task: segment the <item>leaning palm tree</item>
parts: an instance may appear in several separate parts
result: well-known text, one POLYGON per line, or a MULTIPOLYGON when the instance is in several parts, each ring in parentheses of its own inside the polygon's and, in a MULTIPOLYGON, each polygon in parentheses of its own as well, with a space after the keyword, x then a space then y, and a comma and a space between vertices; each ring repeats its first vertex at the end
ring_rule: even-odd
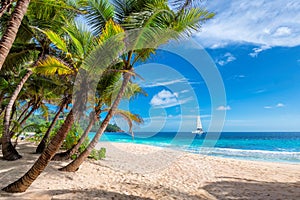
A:
MULTIPOLYGON (((105 43, 99 39, 94 40, 93 35, 85 32, 81 34, 77 34, 78 30, 71 26, 70 29, 66 29, 70 43, 70 50, 63 39, 53 32, 46 31, 45 32, 58 49, 62 51, 66 52, 66 61, 61 60, 54 57, 50 57, 44 61, 42 61, 37 69, 39 73, 62 74, 70 72, 69 74, 78 73, 78 68, 82 66, 81 73, 88 73, 92 76, 94 74, 98 74, 110 66, 113 60, 118 60, 119 52, 121 52, 124 47, 124 35, 115 38, 108 43, 105 43), (79 39, 91 41, 92 42, 87 44, 85 43, 79 42, 79 39), (95 47, 94 44, 98 44, 98 47, 93 52, 89 52, 95 47), (94 64, 99 65, 101 60, 101 65, 100 69, 94 64), (107 52, 110 52, 109 56, 107 58, 107 52), (84 69, 89 69, 89 71, 85 71, 84 69), (86 36, 92 36, 89 38, 86 36), (96 58, 95 55, 99 55, 96 58), (90 54, 93 56, 88 56, 90 54)), ((72 107, 63 124, 59 129, 55 136, 52 139, 47 147, 27 173, 17 181, 4 188, 3 190, 9 192, 24 192, 45 168, 51 159, 61 146, 63 141, 74 122, 74 117, 78 114, 78 110, 81 110, 82 104, 79 100, 85 99, 85 90, 81 90, 77 93, 75 90, 75 99, 72 107)), ((76 75, 80 77, 80 74, 76 75)), ((80 81, 85 81, 84 79, 80 81)))
MULTIPOLYGON (((92 128, 95 123, 100 120, 99 114, 109 111, 109 109, 105 108, 102 109, 103 105, 110 105, 111 103, 112 96, 118 89, 120 84, 118 71, 113 73, 108 73, 108 75, 104 75, 101 79, 98 84, 97 91, 97 104, 94 111, 90 113, 88 126, 85 128, 84 132, 80 138, 75 145, 71 148, 64 152, 58 153, 51 160, 66 160, 70 158, 73 154, 77 153, 80 147, 86 139, 92 128)), ((133 123, 138 124, 144 123, 142 119, 139 115, 131 113, 131 112, 123 110, 117 110, 115 114, 117 116, 119 116, 124 119, 127 123, 129 127, 129 132, 133 135, 132 126, 133 128, 133 123)), ((128 86, 124 96, 127 99, 133 98, 139 94, 147 95, 137 84, 130 83, 128 86)))
MULTIPOLYGON (((97 28, 100 35, 100 41, 99 48, 93 53, 91 53, 91 59, 87 59, 83 62, 88 66, 94 66, 100 64, 105 68, 117 60, 122 63, 123 80, 119 92, 113 101, 112 105, 109 110, 94 138, 87 148, 81 155, 63 170, 75 171, 86 158, 97 143, 108 124, 111 118, 115 113, 118 106, 124 94, 128 83, 134 73, 133 66, 136 61, 146 59, 153 50, 159 45, 165 43, 170 39, 177 38, 185 32, 189 33, 192 29, 196 30, 200 27, 199 23, 204 21, 212 17, 211 13, 198 8, 186 10, 179 12, 173 11, 168 7, 168 0, 113 1, 121 6, 115 5, 116 10, 108 0, 95 0, 88 3, 92 4, 88 8, 93 12, 93 5, 97 7, 94 11, 96 11, 94 18, 91 11, 90 20, 95 20, 100 19, 100 27, 97 28), (124 30, 136 29, 142 27, 147 28, 134 32, 138 34, 129 35, 129 38, 125 38, 124 30), (123 52, 125 44, 128 40, 134 42, 126 53, 123 52), (147 42, 153 45, 145 49, 147 42), (103 50, 111 52, 109 57, 103 50), (171 29, 176 32, 166 32, 171 29), (119 56, 122 51, 123 56, 119 56), (105 23, 106 28, 103 27, 105 23), (124 7, 124 1, 126 4, 124 7)), ((3 190, 9 192, 24 192, 45 168, 52 157, 61 145, 65 135, 59 130, 51 141, 46 149, 32 167, 25 175, 15 182, 4 188, 3 190)), ((87 67, 86 74, 93 74, 93 68, 87 67)), ((75 100, 74 107, 76 108, 77 103, 75 100)), ((71 119, 67 117, 66 121, 71 119)))
POLYGON ((0 41, 0 71, 2 67, 7 56, 8 55, 11 48, 15 39, 20 25, 29 5, 30 1, 31 0, 18 0, 13 12, 8 23, 6 30, 2 36, 2 37, 0 41))
MULTIPOLYGON (((75 11, 74 6, 77 6, 76 1, 68 1, 58 0, 60 1, 52 0, 33 0, 29 6, 31 0, 18 0, 16 4, 8 22, 5 30, 2 35, 0 42, 0 71, 2 67, 16 38, 19 28, 24 17, 27 11, 32 15, 30 16, 35 16, 35 19, 40 18, 36 22, 40 23, 44 23, 44 25, 49 26, 56 24, 56 27, 59 28, 61 23, 60 23, 54 19, 58 15, 53 15, 55 11, 57 14, 58 12, 65 11, 66 9, 75 11), (53 16, 47 20, 46 21, 45 16, 49 16, 49 14, 53 16)), ((6 5, 1 5, 6 7, 12 5, 12 1, 8 1, 6 5)), ((70 16, 70 12, 65 14, 66 19, 67 18, 73 15, 74 18, 74 12, 70 16)))
POLYGON ((30 65, 25 67, 27 72, 16 88, 6 107, 5 112, 2 141, 3 158, 7 160, 15 160, 21 157, 13 147, 10 140, 12 135, 11 135, 9 130, 10 124, 10 120, 12 117, 12 109, 17 98, 23 86, 31 75, 33 74, 33 68, 37 67, 37 65, 40 65, 40 61, 45 60, 47 56, 53 54, 50 51, 50 43, 48 38, 39 30, 44 28, 53 29, 61 32, 63 23, 61 19, 71 19, 75 16, 73 7, 68 5, 63 1, 59 1, 54 4, 48 4, 53 0, 38 0, 31 3, 28 9, 27 15, 25 16, 26 22, 22 22, 23 24, 19 31, 18 37, 16 39, 18 47, 15 47, 14 51, 10 53, 5 61, 4 65, 15 65, 15 61, 23 61, 17 64, 19 65, 29 63, 33 63, 30 65), (35 53, 36 56, 27 56, 35 53))
POLYGON ((63 97, 62 102, 59 103, 57 112, 56 113, 47 130, 39 144, 36 149, 36 153, 41 153, 45 150, 48 139, 50 135, 50 134, 59 118, 60 115, 63 111, 67 105, 68 104, 70 103, 71 99, 69 95, 65 95, 67 96, 63 97))
POLYGON ((11 116, 12 109, 16 99, 23 86, 32 73, 32 71, 28 71, 21 81, 18 85, 11 97, 9 102, 5 110, 4 123, 3 121, 4 126, 2 140, 2 148, 3 158, 7 160, 15 160, 21 158, 22 156, 18 154, 18 153, 13 146, 11 142, 11 137, 9 129, 11 116))
MULTIPOLYGON (((79 167, 89 155, 96 145, 106 128, 110 120, 115 113, 124 93, 133 73, 133 65, 138 61, 142 61, 147 59, 151 53, 153 53, 158 46, 172 39, 176 39, 185 34, 185 33, 190 34, 192 30, 198 30, 200 27, 200 23, 212 17, 214 14, 199 8, 184 9, 188 4, 184 4, 177 12, 170 9, 166 0, 132 1, 112 1, 116 4, 114 6, 110 5, 108 1, 94 0, 87 9, 90 11, 88 18, 94 25, 98 19, 98 24, 100 25, 106 22, 106 28, 110 26, 112 20, 115 20, 125 30, 129 30, 128 37, 126 41, 130 41, 129 50, 122 56, 123 62, 123 79, 121 87, 106 116, 92 141, 83 153, 68 165, 60 169, 62 171, 67 171, 72 172, 77 171, 79 167), (129 31, 142 27, 144 28, 133 31, 129 31)), ((102 35, 106 33, 106 29, 101 29, 101 25, 98 30, 102 35)))

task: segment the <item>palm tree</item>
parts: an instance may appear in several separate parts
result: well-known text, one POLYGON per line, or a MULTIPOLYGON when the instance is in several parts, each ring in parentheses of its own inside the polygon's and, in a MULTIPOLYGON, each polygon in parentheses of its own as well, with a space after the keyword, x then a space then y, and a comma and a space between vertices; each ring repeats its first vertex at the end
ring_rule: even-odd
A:
MULTIPOLYGON (((100 98, 98 100, 97 106, 95 106, 95 111, 90 113, 90 119, 88 125, 80 138, 74 146, 70 149, 64 152, 58 153, 51 159, 56 161, 61 160, 65 160, 69 159, 72 155, 77 153, 80 147, 86 139, 92 128, 95 123, 100 120, 99 116, 102 112, 106 112, 110 110, 108 109, 103 109, 101 110, 102 105, 104 105, 104 103, 108 104, 111 99, 106 97, 111 95, 113 92, 111 88, 115 87, 116 82, 115 84, 108 83, 111 84, 104 87, 102 86, 106 85, 101 83, 105 82, 100 80, 99 86, 101 84, 101 88, 105 88, 107 89, 103 92, 99 92, 103 94, 102 98, 100 98), (103 98, 105 96, 106 98, 103 98)), ((132 137, 134 137, 133 130, 132 132, 133 122, 134 122, 138 124, 144 123, 142 119, 139 115, 131 113, 132 112, 121 110, 117 110, 115 114, 116 116, 120 116, 121 117, 127 122, 129 127, 129 131, 132 135, 132 137)), ((145 92, 139 87, 135 84, 131 83, 127 89, 126 93, 124 96, 128 99, 132 98, 138 94, 144 94, 145 96, 145 92)))
MULTIPOLYGON (((133 73, 133 65, 136 61, 146 59, 153 50, 159 45, 173 38, 177 38, 186 31, 190 33, 191 29, 198 30, 199 26, 199 22, 205 21, 212 16, 209 12, 197 9, 184 10, 180 12, 172 11, 168 6, 168 0, 151 0, 129 1, 115 1, 116 10, 108 0, 96 0, 90 2, 89 11, 93 11, 94 8, 95 13, 91 12, 88 19, 90 21, 95 21, 100 25, 97 32, 101 33, 100 40, 100 48, 97 50, 110 50, 112 54, 110 57, 95 57, 100 52, 91 53, 91 59, 87 59, 82 62, 88 65, 92 63, 92 65, 99 63, 106 67, 112 62, 124 48, 124 41, 130 41, 131 38, 124 40, 123 29, 127 30, 134 29, 138 27, 150 27, 150 29, 143 30, 133 35, 135 39, 131 49, 122 56, 122 64, 123 80, 119 91, 99 129, 94 138, 85 151, 75 160, 64 169, 73 171, 77 169, 97 143, 108 124, 110 119, 114 115, 133 73), (161 34, 166 32, 158 31, 168 29, 174 30, 176 34, 161 34), (115 36, 115 42, 112 46, 105 42, 113 36, 115 36), (151 45, 150 51, 148 47, 143 52, 143 48, 146 42, 153 44, 153 39, 155 45, 151 45), (158 27, 159 29, 151 29, 151 27, 158 27), (113 18, 115 18, 115 22, 112 22, 113 18), (106 27, 103 29, 104 23, 106 27), (116 24, 119 23, 121 27, 116 24), (158 37, 163 36, 163 38, 158 37)), ((44 169, 54 154, 61 145, 65 135, 62 129, 67 129, 67 125, 58 132, 33 166, 25 175, 15 182, 4 188, 3 190, 9 192, 21 192, 25 191, 44 169)), ((88 68, 87 74, 94 72, 91 68, 88 68)), ((73 120, 67 117, 66 121, 73 120)), ((73 106, 76 107, 76 101, 73 106)))
MULTIPOLYGON (((50 39, 56 47, 65 53, 66 57, 66 61, 53 57, 49 57, 41 62, 39 64, 35 69, 37 73, 49 74, 51 75, 56 74, 61 75, 65 74, 76 75, 79 67, 83 66, 83 73, 85 73, 84 69, 87 68, 90 70, 88 72, 91 76, 100 70, 96 68, 95 63, 101 63, 103 70, 111 64, 111 59, 117 57, 123 48, 123 37, 118 37, 113 41, 108 44, 103 43, 102 39, 95 40, 92 34, 88 30, 84 31, 80 31, 78 28, 83 28, 70 25, 65 31, 67 32, 69 41, 69 49, 66 42, 58 35, 51 31, 43 31, 50 39), (102 52, 105 56, 104 49, 108 49, 113 53, 108 57, 104 58, 95 56, 98 52, 102 52), (95 54, 90 52, 95 48, 95 44, 101 45, 95 50, 95 54), (89 59, 88 54, 93 55, 89 59)), ((45 168, 51 159, 60 147, 62 144, 74 121, 74 116, 78 114, 78 110, 82 110, 82 102, 77 102, 77 99, 81 100, 86 98, 85 90, 81 89, 76 95, 75 101, 71 110, 67 116, 64 122, 45 150, 27 173, 17 181, 4 188, 3 190, 9 192, 24 192, 45 168)), ((119 30, 117 26, 117 29, 113 31, 119 30)))
MULTIPOLYGON (((112 96, 116 94, 119 90, 120 86, 120 80, 121 74, 118 69, 121 67, 117 65, 107 69, 103 74, 97 86, 96 97, 96 105, 94 111, 90 113, 90 119, 88 125, 80 138, 74 146, 66 151, 64 152, 58 153, 51 159, 56 161, 69 159, 72 155, 76 153, 81 145, 85 140, 92 128, 96 121, 99 121, 99 116, 102 111, 107 112, 109 109, 102 109, 103 105, 111 106, 112 96)), ((120 116, 127 121, 131 132, 132 132, 132 122, 139 124, 143 122, 139 116, 125 111, 119 110, 116 114, 120 116)), ((131 83, 127 88, 126 92, 124 96, 127 100, 140 94, 146 95, 146 93, 136 84, 131 83)))
POLYGON ((63 110, 70 101, 70 97, 68 96, 66 96, 61 103, 60 102, 59 108, 54 117, 51 123, 46 132, 41 141, 37 147, 36 149, 36 153, 41 153, 45 150, 48 138, 49 138, 50 134, 56 123, 59 117, 63 110))
POLYGON ((11 113, 13 106, 14 103, 17 97, 23 86, 32 73, 32 71, 31 70, 26 73, 26 74, 18 85, 13 94, 7 106, 5 111, 4 124, 4 129, 2 137, 2 149, 3 157, 4 159, 12 161, 12 160, 16 160, 22 157, 22 156, 18 154, 18 153, 13 146, 11 142, 11 137, 9 129, 10 123, 11 113))
MULTIPOLYGON (((64 18, 74 17, 74 14, 68 14, 69 16, 63 18, 63 14, 67 14, 66 9, 70 9, 64 2, 60 1, 54 6, 50 6, 46 4, 50 2, 48 2, 45 0, 40 0, 40 2, 35 2, 30 5, 28 11, 26 18, 26 23, 23 23, 22 29, 20 28, 17 40, 23 46, 31 48, 25 49, 23 47, 17 47, 8 57, 3 65, 16 64, 10 60, 17 61, 21 60, 22 62, 18 63, 18 66, 31 60, 35 56, 27 56, 34 53, 32 52, 40 51, 37 60, 29 68, 34 68, 41 64, 40 60, 45 60, 47 56, 51 54, 50 49, 50 43, 43 33, 41 33, 40 29, 45 27, 50 28, 54 28, 59 31, 59 30, 63 30, 58 26, 62 25, 61 19, 64 18), (64 9, 57 9, 57 6, 59 6, 64 9), (34 10, 35 15, 31 14, 34 10)), ((21 158, 21 157, 16 150, 12 148, 10 139, 12 135, 11 135, 9 130, 10 124, 10 120, 12 117, 11 111, 16 100, 23 86, 27 80, 33 73, 33 69, 27 69, 27 73, 17 87, 11 98, 9 103, 6 107, 2 140, 3 158, 9 160, 15 160, 21 158)))
POLYGON ((15 39, 23 18, 26 12, 30 2, 30 0, 18 0, 7 26, 6 30, 2 36, 2 37, 0 41, 0 71, 2 67, 7 56, 8 55, 11 48, 15 39))
POLYGON ((106 29, 100 29, 104 22, 109 25, 111 20, 115 19, 125 30, 129 30, 141 27, 144 27, 144 29, 129 33, 129 39, 126 40, 133 42, 129 47, 134 50, 129 50, 123 57, 123 68, 124 72, 122 85, 117 96, 114 101, 105 118, 92 141, 83 153, 68 165, 60 169, 62 171, 67 171, 72 172, 76 171, 86 158, 87 158, 98 142, 109 122, 111 118, 115 113, 133 73, 133 65, 139 60, 145 60, 150 54, 154 52, 155 48, 171 39, 177 38, 184 33, 191 33, 191 30, 197 30, 200 26, 199 22, 204 21, 214 16, 210 13, 197 8, 185 9, 188 4, 184 4, 178 12, 175 12, 170 9, 168 5, 168 1, 163 0, 159 1, 112 1, 115 3, 114 7, 109 5, 108 1, 95 0, 91 2, 88 10, 90 11, 87 18, 93 24, 98 24, 99 33, 104 34, 106 29), (152 48, 144 48, 148 46, 152 48))
POLYGON ((12 0, 3 0, 5 1, 1 1, 0 15, 0 19, 4 13, 9 10, 12 3, 12 0))

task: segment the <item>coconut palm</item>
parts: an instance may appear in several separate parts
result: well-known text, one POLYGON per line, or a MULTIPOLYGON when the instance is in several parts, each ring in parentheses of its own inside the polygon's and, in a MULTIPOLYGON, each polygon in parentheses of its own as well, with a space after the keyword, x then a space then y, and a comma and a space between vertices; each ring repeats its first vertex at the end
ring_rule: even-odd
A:
POLYGON ((7 26, 6 30, 2 36, 1 40, 0 41, 0 71, 8 54, 12 46, 17 34, 19 27, 24 16, 26 12, 30 2, 30 0, 18 0, 10 19, 7 26))
MULTIPOLYGON (((10 50, 15 40, 21 24, 22 20, 26 13, 28 8, 28 11, 35 21, 41 25, 41 21, 45 26, 50 26, 55 25, 56 28, 60 28, 62 20, 57 21, 57 13, 62 13, 60 12, 68 10, 79 11, 73 8, 77 6, 76 1, 66 1, 58 0, 60 1, 52 0, 33 0, 29 7, 30 0, 18 0, 16 5, 11 15, 7 25, 5 31, 3 31, 2 37, 0 41, 0 71, 10 50)), ((74 12, 64 13, 65 20, 72 16, 74 17, 74 12)), ((8 0, 5 4, 2 4, 2 8, 9 6, 13 2, 8 0)))
POLYGON ((145 60, 160 45, 172 39, 176 39, 185 34, 189 34, 194 30, 198 30, 200 27, 200 23, 212 17, 212 13, 198 8, 185 9, 188 3, 180 7, 177 12, 169 8, 168 1, 164 0, 132 1, 112 1, 114 5, 110 4, 107 0, 95 0, 90 2, 88 9, 89 13, 87 19, 94 27, 99 34, 105 34, 106 30, 102 28, 104 22, 108 27, 112 19, 119 24, 123 29, 128 30, 136 29, 142 27, 143 29, 129 33, 129 36, 127 40, 131 42, 129 49, 134 49, 127 52, 123 55, 123 81, 121 87, 106 116, 92 141, 83 153, 68 165, 59 170, 75 172, 88 156, 95 147, 107 126, 111 118, 115 113, 133 73, 133 65, 139 60, 145 60))
MULTIPOLYGON (((89 122, 87 127, 86 127, 84 132, 80 138, 74 146, 70 149, 64 152, 58 153, 54 156, 52 160, 65 160, 70 158, 73 154, 77 153, 80 147, 87 137, 95 123, 100 120, 99 115, 103 112, 107 112, 109 109, 106 108, 102 109, 103 105, 110 105, 111 103, 112 96, 118 89, 120 84, 119 77, 120 77, 118 71, 113 73, 109 73, 104 75, 101 79, 98 84, 97 91, 97 104, 94 111, 90 113, 89 122)), ((139 124, 144 123, 142 119, 139 115, 131 113, 132 112, 121 110, 117 110, 115 115, 123 118, 128 124, 129 128, 129 132, 133 135, 132 127, 133 123, 139 124)), ((128 86, 124 96, 127 99, 133 98, 139 94, 147 94, 136 84, 130 83, 128 86)))
MULTIPOLYGON (((51 75, 56 74, 60 75, 67 74, 81 76, 78 73, 78 68, 82 67, 81 73, 88 73, 91 75, 99 73, 99 69, 94 65, 101 62, 101 68, 104 69, 111 65, 111 59, 114 59, 118 57, 119 53, 123 48, 123 37, 118 37, 113 41, 106 45, 103 40, 99 39, 95 40, 92 34, 88 30, 84 31, 80 31, 80 29, 85 27, 72 26, 70 23, 69 28, 65 29, 69 43, 66 43, 63 38, 51 31, 43 31, 50 39, 55 46, 57 48, 65 54, 66 58, 63 60, 52 56, 40 62, 38 67, 34 68, 36 72, 51 75), (112 52, 109 57, 97 56, 99 51, 105 56, 104 49, 108 49, 112 52), (95 44, 100 45, 95 51, 91 53, 89 52, 95 48, 95 44), (84 71, 85 67, 90 71, 84 71), (93 56, 88 57, 89 53, 93 56)), ((52 139, 47 147, 28 172, 16 182, 3 189, 4 190, 10 192, 21 192, 26 190, 45 168, 51 159, 63 143, 63 141, 74 122, 74 116, 78 114, 78 110, 82 110, 82 103, 78 100, 83 100, 88 96, 81 87, 78 93, 75 92, 75 101, 72 108, 66 118, 63 124, 60 128, 57 133, 52 139)), ((115 27, 111 31, 122 30, 118 27, 115 27)), ((83 79, 80 81, 83 82, 87 80, 83 79)))
POLYGON ((5 0, 0 2, 2 3, 0 5, 1 5, 0 12, 0 18, 1 18, 3 14, 7 11, 7 13, 10 9, 11 3, 12 5, 12 0, 5 0))
POLYGON ((21 157, 15 149, 13 149, 10 141, 11 135, 9 130, 10 124, 10 120, 12 117, 12 109, 15 102, 23 86, 27 80, 33 73, 32 67, 33 68, 38 66, 36 65, 40 65, 40 61, 46 59, 47 56, 53 54, 50 51, 50 43, 43 33, 41 33, 40 28, 53 28, 57 30, 61 30, 62 24, 62 18, 69 19, 69 17, 74 17, 74 14, 67 12, 70 8, 63 1, 59 1, 56 5, 49 6, 49 1, 45 0, 38 0, 40 1, 35 1, 29 6, 27 14, 25 18, 26 19, 19 31, 18 38, 17 36, 16 42, 19 42, 14 46, 16 46, 10 54, 5 61, 4 66, 10 67, 15 65, 15 61, 19 65, 27 63, 33 60, 36 60, 29 67, 25 67, 27 71, 23 78, 19 84, 11 97, 9 102, 5 110, 4 124, 2 142, 3 158, 7 160, 15 160, 21 158, 21 157), (38 55, 36 55, 36 51, 40 51, 38 55), (58 6, 63 9, 57 9, 58 6), (34 54, 37 56, 32 56, 34 54))
POLYGON ((59 93, 61 88, 56 82, 46 79, 45 77, 32 75, 25 85, 22 92, 20 93, 19 98, 20 104, 22 104, 24 100, 29 100, 25 108, 18 118, 16 122, 10 131, 10 136, 13 137, 17 132, 17 138, 21 132, 17 130, 24 125, 28 126, 27 125, 26 120, 36 111, 40 112, 42 117, 47 120, 49 116, 49 111, 48 107, 45 103, 55 102, 59 98, 61 94, 59 93), (27 108, 30 107, 30 109, 27 108))
MULTIPOLYGON (((4 120, 5 131, 3 135, 2 142, 3 155, 4 159, 9 160, 14 160, 20 158, 20 156, 17 151, 15 151, 11 143, 11 138, 14 136, 16 127, 19 127, 25 124, 26 120, 38 109, 42 109, 43 113, 47 115, 48 112, 45 103, 47 101, 53 100, 53 98, 57 98, 55 92, 59 87, 51 81, 47 80, 43 77, 33 76, 27 83, 25 87, 22 86, 26 83, 24 77, 14 92, 6 108, 4 120), (13 115, 7 114, 13 107, 14 102, 16 97, 18 96, 14 94, 20 92, 21 88, 23 89, 19 96, 19 101, 22 101, 26 99, 30 99, 27 106, 18 118, 10 130, 10 127, 13 120, 13 115)), ((29 76, 28 72, 25 74, 29 76)), ((28 79, 29 77, 24 76, 28 79)))
MULTIPOLYGON (((95 53, 91 53, 91 59, 86 59, 83 63, 92 65, 100 63, 105 67, 113 61, 124 48, 124 41, 134 41, 131 49, 121 56, 122 64, 123 80, 120 89, 111 106, 96 135, 87 148, 80 156, 69 165, 62 170, 75 171, 85 159, 98 142, 100 137, 106 128, 112 116, 114 115, 133 74, 133 64, 139 60, 146 59, 157 46, 164 43, 173 38, 177 38, 185 33, 191 33, 192 30, 198 30, 200 23, 212 17, 211 13, 204 10, 195 8, 191 9, 181 9, 177 12, 170 9, 166 0, 113 1, 116 6, 112 6, 111 2, 107 0, 95 0, 89 2, 88 10, 89 12, 88 21, 97 23, 93 27, 100 35, 100 48, 95 53), (123 31, 141 27, 148 28, 136 32, 131 36, 133 40, 130 37, 123 41, 124 37, 123 31), (104 49, 113 54, 109 58, 99 56, 104 49), (113 36, 115 43, 111 42, 106 42, 113 36), (150 48, 145 48, 145 43, 151 43, 150 48), (176 32, 165 33, 169 29, 176 32)), ((18 180, 2 190, 10 192, 20 192, 25 191, 44 169, 47 165, 49 161, 61 145, 65 135, 63 132, 68 127, 62 127, 51 141, 46 149, 28 172, 18 180)), ((92 69, 88 67, 86 73, 89 74, 92 69)), ((66 121, 73 120, 67 117, 66 121)), ((73 106, 76 107, 76 101, 73 106)), ((69 112, 73 114, 73 110, 69 112)))
POLYGON ((5 110, 4 125, 4 129, 2 137, 2 148, 3 158, 7 160, 15 160, 21 158, 22 156, 18 154, 18 153, 15 149, 11 143, 11 137, 9 129, 11 116, 13 105, 17 97, 23 86, 32 73, 32 71, 28 71, 21 81, 18 85, 11 97, 9 102, 5 110))
POLYGON ((67 105, 69 102, 70 104, 70 97, 68 94, 67 96, 63 98, 62 102, 60 103, 58 107, 59 107, 58 110, 55 115, 51 123, 43 137, 36 149, 36 153, 41 153, 45 150, 47 142, 51 132, 54 127, 56 123, 59 118, 59 117, 63 110, 67 105))

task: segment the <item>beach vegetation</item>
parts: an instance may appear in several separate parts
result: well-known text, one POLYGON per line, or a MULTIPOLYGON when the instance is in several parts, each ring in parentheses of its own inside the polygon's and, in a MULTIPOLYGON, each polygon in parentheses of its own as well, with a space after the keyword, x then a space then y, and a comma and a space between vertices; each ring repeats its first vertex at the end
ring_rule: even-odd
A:
MULTIPOLYGON (((194 5, 194 1, 140 0, 133 1, 113 0, 68 1, 36 0, 18 0, 12 12, 4 12, 5 17, 0 20, 2 24, 8 22, 5 29, 1 30, 0 55, 1 87, 8 89, 0 92, 1 113, 3 117, 1 142, 2 146, 3 158, 7 160, 15 160, 22 157, 11 143, 11 138, 16 136, 16 132, 26 125, 30 116, 34 118, 36 112, 42 113, 42 122, 33 140, 40 141, 36 152, 41 154, 30 169, 21 178, 2 189, 7 192, 24 192, 43 171, 51 160, 64 160, 69 158, 73 159, 69 164, 61 168, 60 171, 75 172, 88 157, 97 160, 105 158, 106 149, 95 150, 95 146, 105 131, 121 131, 116 125, 108 125, 113 116, 119 116, 127 122, 133 138, 132 128, 134 123, 139 124, 143 123, 142 118, 137 114, 118 109, 121 100, 133 98, 140 94, 146 95, 139 85, 133 83, 133 78, 137 75, 133 69, 138 63, 142 63, 155 53, 159 46, 173 40, 177 40, 182 37, 189 37, 193 31, 199 30, 203 22, 213 17, 213 13, 194 5), (89 142, 87 138, 95 123, 99 123, 95 130, 96 134, 89 142), (84 129, 76 122, 85 117, 89 123, 84 129), (93 104, 89 104, 90 96, 89 89, 96 84, 92 99, 96 99, 93 104), (55 105, 56 109, 51 115, 47 104, 55 105), (105 116, 100 122, 100 114, 105 116), (62 148, 67 151, 57 153, 62 148), (18 10, 23 3, 22 12, 18 10), (20 15, 14 20, 15 14, 20 15), (60 119, 62 112, 64 117, 60 119)), ((41 120, 34 122, 39 124, 41 120)))
POLYGON ((96 160, 100 160, 105 158, 106 156, 106 148, 100 148, 100 150, 93 149, 88 157, 89 158, 96 160))

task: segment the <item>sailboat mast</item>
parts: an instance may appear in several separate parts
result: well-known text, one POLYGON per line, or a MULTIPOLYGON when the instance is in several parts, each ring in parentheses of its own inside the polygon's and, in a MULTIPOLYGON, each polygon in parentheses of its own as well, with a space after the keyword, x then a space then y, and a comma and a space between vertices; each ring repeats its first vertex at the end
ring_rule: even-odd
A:
POLYGON ((200 128, 198 129, 202 129, 202 125, 201 120, 199 115, 197 118, 197 129, 200 128))

